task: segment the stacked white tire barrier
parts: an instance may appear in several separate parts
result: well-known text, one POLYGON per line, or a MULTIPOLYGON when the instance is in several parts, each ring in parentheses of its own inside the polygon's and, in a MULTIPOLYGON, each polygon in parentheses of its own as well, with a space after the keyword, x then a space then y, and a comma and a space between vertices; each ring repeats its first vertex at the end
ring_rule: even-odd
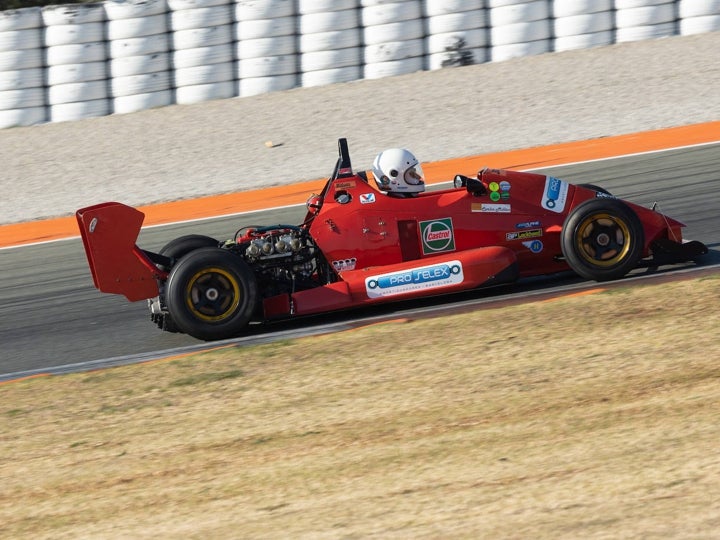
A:
POLYGON ((551 50, 551 33, 549 0, 487 0, 489 21, 491 28, 490 36, 491 48, 490 55, 493 62, 506 60, 517 57, 541 54, 551 50))
POLYGON ((680 35, 687 35, 718 31, 720 30, 720 0, 704 0, 701 2, 697 0, 679 0, 678 6, 679 28, 680 35))
POLYGON ((169 39, 167 31, 167 5, 165 0, 107 0, 104 5, 108 16, 108 39, 110 83, 113 113, 123 114, 172 104, 173 100, 171 89, 169 55, 169 39))
POLYGON ((420 71, 508 60, 516 57, 601 46, 615 43, 720 31, 720 0, 102 0, 96 3, 68 4, 0 11, 0 128, 79 119, 238 96, 243 97, 283 90, 399 75, 420 71))
POLYGON ((488 60, 488 37, 486 12, 484 8, 484 0, 423 0, 423 12, 426 19, 428 34, 426 38, 427 64, 428 69, 433 70, 442 68, 484 63, 488 60))
MULTIPOLYGON (((615 10, 616 42, 627 42, 664 37, 676 34, 676 8, 674 0, 615 0, 615 10)), ((700 2, 705 0, 695 0, 700 2)))
POLYGON ((553 19, 554 51, 562 51, 588 48, 605 45, 612 44, 614 40, 614 23, 613 0, 553 0, 552 5, 553 19))
POLYGON ((46 121, 47 117, 43 61, 43 49, 41 8, 31 7, 0 12, 0 129, 11 127, 32 125, 46 121))
POLYGON ((105 10, 102 4, 67 4, 55 6, 47 6, 42 9, 42 16, 45 27, 44 38, 47 49, 47 100, 49 107, 49 120, 53 122, 70 121, 110 114, 106 67, 105 28, 105 10))
POLYGON ((239 89, 238 93, 241 97, 294 88, 298 83, 296 32, 296 9, 294 0, 237 0, 235 6, 235 32, 238 63, 237 68, 237 77, 239 81, 239 89))
POLYGON ((175 90, 175 102, 179 104, 190 104, 209 100, 233 97, 236 93, 234 50, 234 24, 233 5, 227 0, 168 0, 170 27, 172 34, 172 54, 173 78, 175 90))
POLYGON ((424 45, 425 31, 423 21, 423 8, 421 0, 361 0, 361 23, 363 28, 364 52, 364 79, 374 79, 411 73, 425 69, 424 45))
POLYGON ((299 56, 299 78, 301 87, 310 87, 362 79, 361 34, 357 0, 298 0, 299 56))

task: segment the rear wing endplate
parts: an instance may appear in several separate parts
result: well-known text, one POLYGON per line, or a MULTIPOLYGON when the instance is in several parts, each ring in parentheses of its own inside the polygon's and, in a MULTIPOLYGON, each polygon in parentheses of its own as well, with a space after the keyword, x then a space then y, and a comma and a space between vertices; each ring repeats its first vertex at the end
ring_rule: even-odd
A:
POLYGON ((123 295, 132 302, 154 297, 159 294, 157 280, 163 273, 135 243, 140 231, 144 216, 142 212, 121 203, 108 202, 77 210, 76 215, 85 251, 95 287, 103 292, 123 295))

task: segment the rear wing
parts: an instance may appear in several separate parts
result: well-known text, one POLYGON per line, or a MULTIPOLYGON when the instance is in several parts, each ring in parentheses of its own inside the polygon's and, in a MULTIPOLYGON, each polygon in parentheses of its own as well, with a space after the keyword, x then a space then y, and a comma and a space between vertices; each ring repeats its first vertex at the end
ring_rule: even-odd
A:
POLYGON ((85 251, 95 287, 103 292, 123 295, 130 301, 137 301, 158 296, 159 293, 157 279, 167 277, 167 273, 160 270, 152 261, 144 251, 135 245, 144 217, 143 213, 122 203, 107 202, 78 210, 76 216, 80 230, 85 251))

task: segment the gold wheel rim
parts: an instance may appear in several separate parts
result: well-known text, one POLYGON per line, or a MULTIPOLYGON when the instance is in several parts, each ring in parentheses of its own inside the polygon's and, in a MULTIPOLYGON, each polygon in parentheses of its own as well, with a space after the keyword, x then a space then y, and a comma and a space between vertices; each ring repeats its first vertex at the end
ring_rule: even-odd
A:
POLYGON ((609 267, 619 264, 625 259, 631 248, 632 239, 630 231, 624 220, 607 213, 597 213, 586 217, 579 225, 576 230, 575 243, 582 258, 587 262, 595 266, 609 267))
POLYGON ((186 289, 186 304, 193 316, 200 320, 208 322, 220 322, 234 314, 241 300, 240 286, 235 276, 221 268, 214 267, 201 270, 194 274, 188 282, 186 289))

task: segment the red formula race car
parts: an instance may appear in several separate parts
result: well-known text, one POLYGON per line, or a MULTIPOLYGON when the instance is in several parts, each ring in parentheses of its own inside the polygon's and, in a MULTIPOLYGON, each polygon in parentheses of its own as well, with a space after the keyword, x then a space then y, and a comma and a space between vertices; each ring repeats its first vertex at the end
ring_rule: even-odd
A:
POLYGON ((76 214, 95 286, 101 291, 125 295, 131 301, 148 300, 153 321, 163 330, 183 332, 202 340, 225 339, 244 333, 251 322, 274 320, 483 287, 535 276, 571 270, 586 278, 601 281, 620 278, 644 262, 662 264, 693 260, 708 250, 701 242, 682 242, 682 223, 655 211, 619 200, 593 185, 574 185, 547 175, 484 168, 473 178, 456 175, 453 188, 394 198, 369 183, 366 174, 352 171, 347 141, 340 138, 338 161, 322 192, 308 199, 306 219, 300 224, 240 228, 235 237, 223 242, 197 234, 171 240, 158 254, 144 250, 135 244, 144 216, 137 210, 114 201, 82 209, 76 214))

